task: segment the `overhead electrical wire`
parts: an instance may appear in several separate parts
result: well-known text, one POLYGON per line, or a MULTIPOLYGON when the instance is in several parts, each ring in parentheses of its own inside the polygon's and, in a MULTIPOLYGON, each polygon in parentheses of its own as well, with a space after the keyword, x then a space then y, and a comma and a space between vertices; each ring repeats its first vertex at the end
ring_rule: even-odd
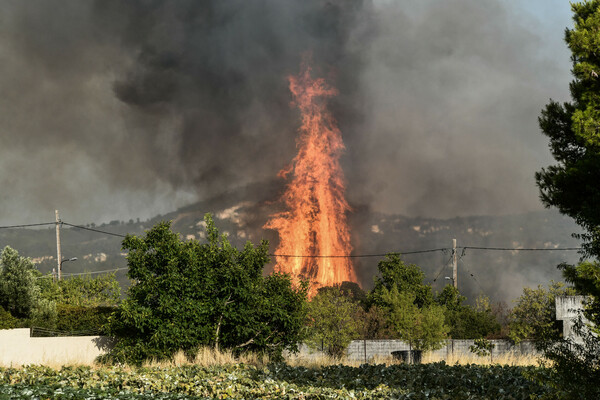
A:
POLYGON ((61 222, 61 224, 69 226, 75 228, 91 231, 104 234, 125 238, 127 236, 125 235, 119 234, 105 231, 97 229, 87 227, 79 225, 76 225, 65 222, 61 222))
MULTIPOLYGON (((402 252, 397 251, 393 252, 374 254, 361 254, 339 255, 303 255, 281 254, 274 253, 268 255, 272 257, 299 258, 361 258, 384 257, 391 254, 405 255, 422 254, 437 252, 444 252, 450 250, 450 248, 437 248, 431 249, 402 252)), ((466 250, 502 251, 509 251, 513 252, 518 251, 582 251, 583 247, 551 248, 525 248, 493 247, 471 246, 456 247, 462 250, 463 256, 466 250)), ((106 231, 61 221, 59 223, 70 227, 94 232, 117 237, 125 238, 125 235, 106 231)), ((52 225, 56 225, 57 222, 45 222, 47 223, 25 224, 4 226, 0 226, 0 229, 21 228, 52 225)))
POLYGON ((0 229, 6 229, 19 228, 32 227, 50 225, 54 225, 57 223, 55 222, 47 222, 49 223, 44 223, 26 224, 16 225, 4 226, 0 226, 0 229))

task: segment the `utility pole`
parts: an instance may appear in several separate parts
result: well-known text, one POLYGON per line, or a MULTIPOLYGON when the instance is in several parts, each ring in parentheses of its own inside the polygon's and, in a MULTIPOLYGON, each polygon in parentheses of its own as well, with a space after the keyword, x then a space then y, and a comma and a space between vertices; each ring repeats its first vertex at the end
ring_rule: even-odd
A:
POLYGON ((59 211, 55 209, 56 227, 56 234, 57 256, 58 278, 59 282, 61 279, 61 261, 62 259, 61 255, 60 234, 60 224, 59 211))
POLYGON ((452 254, 452 258, 453 272, 452 279, 454 287, 457 288, 457 253, 456 249, 457 241, 456 239, 453 239, 452 254))

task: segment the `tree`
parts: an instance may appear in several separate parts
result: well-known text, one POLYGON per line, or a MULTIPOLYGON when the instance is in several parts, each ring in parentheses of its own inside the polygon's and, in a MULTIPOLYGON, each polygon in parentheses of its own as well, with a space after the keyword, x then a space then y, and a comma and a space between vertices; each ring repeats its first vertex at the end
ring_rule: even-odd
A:
POLYGON ((397 286, 393 286, 391 291, 384 287, 382 290, 381 299, 385 305, 388 312, 390 325, 397 335, 402 339, 409 342, 410 346, 420 350, 433 350, 441 348, 447 336, 449 329, 444 322, 444 307, 434 304, 419 308, 416 303, 416 295, 408 291, 399 292, 397 286))
POLYGON ((562 398, 569 399, 593 399, 600 398, 600 387, 597 383, 600 379, 600 341, 598 337, 600 333, 600 267, 597 263, 585 262, 576 266, 572 266, 564 264, 560 266, 567 281, 572 284, 578 292, 589 296, 584 312, 576 322, 574 332, 579 336, 579 340, 561 338, 557 340, 552 337, 538 342, 538 347, 543 351, 546 358, 552 362, 552 368, 549 374, 539 374, 538 379, 544 383, 561 391, 562 398))
POLYGON ((573 218, 586 232, 579 236, 584 240, 585 255, 600 257, 600 176, 600 58, 598 54, 600 47, 600 38, 597 33, 600 26, 600 1, 596 0, 572 4, 575 24, 574 29, 566 29, 565 39, 572 53, 574 80, 570 84, 572 102, 560 104, 552 100, 542 112, 539 121, 541 129, 550 140, 550 147, 557 164, 543 169, 536 174, 536 179, 540 192, 542 202, 548 207, 557 207, 560 212, 573 218))
MULTIPOLYGON (((553 101, 548 104, 539 119, 541 130, 550 138, 550 147, 557 164, 542 170, 535 175, 543 203, 548 207, 557 207, 560 212, 573 218, 586 231, 578 236, 583 240, 584 256, 597 259, 600 255, 600 150, 600 37, 600 0, 572 3, 574 29, 566 29, 565 40, 572 53, 574 79, 570 85, 572 101, 561 105, 553 101)), ((546 357, 554 361, 554 375, 549 382, 566 393, 565 398, 600 398, 600 390, 596 383, 600 377, 600 346, 593 334, 599 328, 600 280, 600 265, 596 262, 572 266, 562 265, 563 274, 581 293, 591 297, 586 314, 591 324, 591 330, 579 329, 585 344, 579 344, 564 340, 542 342, 546 357)))
POLYGON ((359 321, 359 336, 363 339, 390 339, 394 337, 394 333, 389 323, 386 310, 378 305, 371 305, 368 309, 360 308, 358 310, 357 320, 359 321))
POLYGON ((558 339, 562 333, 560 325, 556 319, 556 312, 555 299, 557 296, 570 295, 575 295, 575 289, 566 286, 562 283, 553 281, 548 285, 548 289, 544 289, 543 285, 538 285, 537 289, 533 289, 526 287, 523 290, 523 294, 516 300, 516 304, 510 314, 509 333, 509 338, 513 341, 517 343, 524 339, 533 339, 537 340, 548 339, 558 339))
POLYGON ((415 304, 419 307, 428 306, 434 302, 433 293, 430 286, 423 283, 425 276, 423 272, 417 265, 413 264, 406 265, 401 259, 398 254, 388 254, 385 259, 378 263, 378 268, 381 276, 375 278, 375 284, 373 289, 370 294, 370 299, 371 303, 381 305, 381 297, 385 289, 390 292, 395 286, 398 292, 409 292, 415 294, 415 304))
POLYGON ((288 276, 278 274, 265 278, 261 274, 268 259, 268 243, 264 241, 256 247, 248 242, 241 251, 232 246, 225 235, 220 236, 211 216, 205 218, 207 243, 201 244, 197 241, 184 241, 170 230, 170 223, 163 222, 158 224, 141 237, 129 235, 123 240, 123 248, 128 250, 129 277, 133 280, 125 299, 110 319, 108 332, 118 338, 117 344, 104 360, 139 364, 148 358, 165 359, 182 349, 190 358, 195 355, 200 346, 231 349, 236 352, 247 351, 267 352, 278 357, 284 349, 295 350, 302 337, 302 325, 306 316, 305 304, 307 285, 294 289, 288 276))
POLYGON ((343 292, 340 286, 321 288, 318 292, 308 304, 308 311, 307 344, 311 347, 317 349, 322 348, 326 353, 335 358, 339 358, 343 356, 346 349, 350 342, 359 336, 360 326, 356 316, 359 311, 360 307, 357 302, 353 301, 347 294, 343 292))
POLYGON ((40 293, 40 289, 37 283, 37 276, 35 268, 30 259, 19 256, 18 252, 7 245, 0 255, 0 306, 16 318, 32 320, 50 318, 55 311, 53 303, 41 298, 40 293))
POLYGON ((478 306, 474 308, 463 304, 466 298, 460 294, 457 288, 451 285, 447 285, 436 297, 436 302, 445 308, 445 322, 449 329, 449 336, 455 339, 479 339, 500 331, 501 327, 492 311, 488 301, 482 302, 478 298, 478 304, 485 303, 483 307, 478 306))
POLYGON ((89 274, 79 276, 75 276, 57 281, 50 279, 39 279, 39 283, 42 298, 56 302, 58 304, 64 304, 83 307, 116 307, 120 300, 121 289, 114 273, 99 275, 93 277, 89 274))

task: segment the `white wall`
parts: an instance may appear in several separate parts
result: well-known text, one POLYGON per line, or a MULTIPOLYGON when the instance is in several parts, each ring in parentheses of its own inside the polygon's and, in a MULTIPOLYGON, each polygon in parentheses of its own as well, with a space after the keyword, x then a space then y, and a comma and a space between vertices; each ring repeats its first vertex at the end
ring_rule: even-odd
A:
POLYGON ((5 367, 32 364, 43 364, 55 366, 74 364, 91 364, 100 355, 105 353, 106 347, 110 345, 110 341, 106 338, 98 336, 54 337, 30 337, 30 328, 0 330, 0 365, 5 367))

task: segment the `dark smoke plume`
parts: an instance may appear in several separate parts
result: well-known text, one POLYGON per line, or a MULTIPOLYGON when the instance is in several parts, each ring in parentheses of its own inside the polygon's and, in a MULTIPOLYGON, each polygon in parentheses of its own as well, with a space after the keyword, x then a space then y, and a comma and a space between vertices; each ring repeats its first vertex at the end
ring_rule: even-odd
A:
POLYGON ((545 26, 543 21, 525 13, 517 1, 483 0, 416 1, 358 0, 176 0, 59 0, 3 1, 0 19, 0 127, 0 224, 52 221, 56 207, 64 220, 81 223, 147 218, 202 199, 209 199, 243 186, 271 181, 294 156, 299 117, 287 87, 287 75, 297 74, 302 57, 311 52, 315 75, 326 77, 341 93, 330 105, 340 125, 347 150, 343 160, 349 200, 357 212, 377 212, 445 218, 461 215, 509 214, 541 209, 533 177, 538 168, 553 163, 537 124, 537 116, 549 97, 567 100, 569 57, 561 38, 564 25, 545 26))

